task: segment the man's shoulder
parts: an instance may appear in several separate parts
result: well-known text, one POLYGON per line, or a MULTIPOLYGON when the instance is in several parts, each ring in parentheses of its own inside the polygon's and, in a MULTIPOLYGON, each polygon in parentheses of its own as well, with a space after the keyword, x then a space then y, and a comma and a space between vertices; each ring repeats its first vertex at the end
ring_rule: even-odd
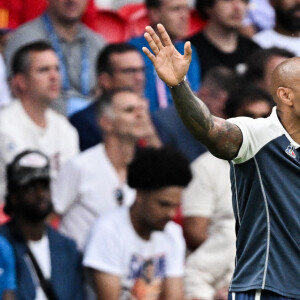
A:
POLYGON ((85 25, 86 24, 81 23, 81 28, 84 34, 87 36, 88 42, 98 46, 99 47, 103 47, 107 42, 103 36, 102 36, 98 33, 94 31, 85 25))
POLYGON ((80 169, 85 168, 89 168, 87 169, 93 168, 94 164, 95 161, 99 161, 98 162, 100 166, 106 158, 104 154, 104 148, 103 144, 98 144, 80 153, 73 158, 71 159, 69 163, 75 166, 80 169))
POLYGON ((47 230, 49 241, 49 243, 55 243, 56 250, 60 251, 64 249, 69 251, 73 251, 77 252, 77 249, 76 242, 72 239, 59 232, 55 229, 49 226, 48 225, 47 230))
POLYGON ((20 100, 14 100, 13 102, 6 106, 0 109, 0 123, 2 128, 0 130, 3 129, 3 126, 11 125, 11 120, 14 119, 14 124, 19 123, 20 119, 19 117, 22 113, 21 104, 19 101, 20 100), (18 118, 14 118, 17 114, 18 118))

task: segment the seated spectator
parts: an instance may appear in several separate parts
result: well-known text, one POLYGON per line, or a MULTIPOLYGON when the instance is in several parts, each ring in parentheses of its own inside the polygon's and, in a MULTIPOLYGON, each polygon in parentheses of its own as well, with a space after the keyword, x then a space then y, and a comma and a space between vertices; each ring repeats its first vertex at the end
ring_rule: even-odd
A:
POLYGON ((273 28, 275 24, 275 13, 273 8, 270 4, 270 0, 249 0, 247 11, 242 24, 241 33, 242 33, 251 38, 255 34, 260 31, 273 28))
POLYGON ((203 30, 189 39, 196 49, 200 61, 203 77, 209 69, 213 67, 222 65, 238 71, 242 71, 246 60, 249 55, 260 47, 250 39, 244 36, 239 33, 246 10, 247 5, 247 1, 243 0, 232 1, 214 0, 197 0, 196 7, 200 15, 207 23, 203 30))
MULTIPOLYGON (((165 26, 167 31, 170 33, 171 39, 175 42, 175 46, 179 52, 183 53, 184 49, 184 42, 180 41, 180 39, 184 38, 187 33, 189 21, 189 9, 187 0, 146 0, 145 2, 147 9, 150 22, 153 27, 156 28, 156 24, 161 23, 165 26)), ((150 106, 150 111, 153 112, 160 108, 164 108, 173 103, 169 90, 166 85, 162 82, 156 74, 152 63, 142 51, 142 47, 146 47, 148 45, 143 35, 139 37, 136 37, 128 42, 132 44, 138 48, 143 55, 146 67, 146 76, 145 97, 149 100, 150 106)), ((200 84, 200 66, 196 52, 193 55, 189 71, 187 77, 193 91, 198 91, 200 84)))
POLYGON ((64 0, 59 1, 55 0, 49 0, 49 5, 47 11, 40 17, 32 21, 27 23, 16 30, 7 44, 5 51, 5 57, 7 64, 9 75, 11 75, 12 62, 12 58, 18 49, 26 44, 39 40, 45 40, 50 42, 58 55, 62 80, 62 94, 59 100, 54 103, 56 109, 61 112, 70 114, 88 104, 95 95, 95 77, 94 68, 97 52, 104 46, 105 42, 100 36, 93 32, 79 21, 86 7, 87 0, 68 1, 64 0))
POLYGON ((17 280, 16 299, 63 299, 65 300, 84 299, 83 286, 83 275, 81 261, 81 256, 77 250, 74 242, 63 236, 47 225, 46 219, 52 211, 52 205, 50 193, 50 167, 48 158, 39 151, 24 151, 15 157, 15 158, 7 167, 7 179, 8 185, 6 197, 5 212, 11 216, 11 221, 0 227, 0 233, 6 237, 13 247, 17 266, 17 280))
POLYGON ((295 54, 287 50, 281 48, 274 47, 267 49, 260 49, 254 52, 247 60, 247 67, 246 71, 243 75, 245 82, 250 82, 259 86, 267 91, 271 94, 271 75, 273 71, 279 64, 287 59, 295 56, 295 54))
MULTIPOLYGON (((163 144, 178 149, 191 161, 206 151, 206 147, 196 140, 184 125, 177 113, 177 112, 173 104, 164 109, 161 109, 152 114, 152 119, 158 134, 163 144)), ((198 93, 199 97, 202 99, 215 116, 224 117, 224 106, 230 91, 234 88, 237 83, 237 77, 233 71, 224 67, 215 67, 208 71, 204 78, 201 88, 198 93)))
MULTIPOLYGON (((142 138, 147 139, 156 139, 154 130, 148 114, 146 101, 131 90, 124 89, 122 90, 116 90, 101 96, 97 102, 97 120, 103 134, 103 143, 97 145, 83 152, 62 167, 54 186, 54 203, 55 211, 62 216, 60 230, 67 235, 75 239, 80 249, 84 248, 86 238, 89 230, 98 215, 102 215, 105 212, 120 205, 131 205, 135 196, 135 191, 129 188, 126 181, 127 173, 127 166, 132 159, 138 140, 142 138)), ((160 142, 157 138, 157 146, 160 146, 160 142)))
MULTIPOLYGON (((106 45, 99 53, 95 67, 96 71, 96 81, 102 93, 121 88, 129 88, 136 92, 138 95, 143 96, 143 94, 145 83, 145 67, 143 59, 140 53, 134 46, 124 43, 106 45)), ((80 149, 85 150, 103 141, 101 130, 98 124, 96 109, 97 105, 97 101, 95 101, 86 108, 71 116, 70 121, 72 125, 76 128, 79 134, 80 142, 80 149)))
POLYGON ((13 249, 11 245, 6 238, 0 235, 0 271, 1 269, 0 278, 0 299, 5 300, 15 300, 16 280, 16 270, 14 253, 13 249))
POLYGON ((19 49, 14 57, 12 69, 13 73, 13 83, 16 95, 19 99, 14 101, 0 112, 0 202, 3 202, 3 197, 5 189, 5 177, 4 173, 6 164, 12 161, 15 155, 26 149, 37 149, 47 154, 51 162, 52 174, 54 177, 60 166, 70 158, 79 152, 78 137, 76 130, 71 126, 66 118, 49 108, 52 102, 59 97, 61 84, 58 59, 54 51, 49 44, 42 42, 35 42, 19 49))
MULTIPOLYGON (((192 165, 193 179, 191 183, 185 191, 183 195, 183 228, 187 244, 192 251, 187 258, 185 274, 185 282, 186 296, 194 300, 210 300, 214 299, 223 300, 227 300, 228 296, 228 287, 233 273, 235 252, 235 222, 232 209, 232 199, 230 179, 230 168, 228 162, 214 157, 211 153, 207 152, 194 161, 192 165)), ((262 89, 252 86, 242 87, 231 93, 226 103, 225 112, 228 117, 246 116, 251 118, 268 117, 274 104, 271 95, 262 89)))
POLYGON ((255 42, 264 48, 276 47, 280 47, 290 51, 296 54, 296 56, 300 56, 300 25, 299 2, 295 0, 278 0, 276 1, 272 1, 270 2, 275 11, 275 19, 276 19, 274 28, 264 30, 256 34, 253 38, 255 42))
POLYGON ((191 181, 191 173, 188 161, 178 153, 168 149, 150 149, 144 148, 139 151, 128 168, 128 184, 137 191, 134 204, 129 208, 119 208, 100 217, 95 224, 88 241, 84 257, 84 265, 90 270, 94 280, 98 300, 137 299, 146 299, 183 300, 183 284, 182 280, 185 252, 185 245, 180 226, 171 221, 180 203, 183 188, 191 181))

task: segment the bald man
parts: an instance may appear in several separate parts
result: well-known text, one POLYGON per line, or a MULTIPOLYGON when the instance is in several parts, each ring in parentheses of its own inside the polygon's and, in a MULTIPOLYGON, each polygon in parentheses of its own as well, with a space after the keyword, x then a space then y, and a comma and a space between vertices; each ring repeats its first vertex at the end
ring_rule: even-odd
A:
POLYGON ((253 119, 245 117, 234 118, 226 120, 213 116, 203 102, 192 93, 185 79, 191 58, 191 49, 189 41, 185 45, 185 53, 181 56, 175 49, 167 33, 162 25, 158 25, 163 44, 151 27, 147 27, 145 36, 154 54, 150 52, 148 48, 143 48, 144 53, 150 58, 159 76, 170 88, 175 105, 183 121, 194 136, 207 146, 211 153, 220 158, 230 161, 233 198, 233 207, 236 220, 237 246, 235 270, 230 288, 229 299, 236 300, 281 300, 286 299, 293 300, 300 299, 300 169, 300 58, 291 58, 280 64, 273 72, 271 82, 272 92, 276 106, 268 118, 253 119))

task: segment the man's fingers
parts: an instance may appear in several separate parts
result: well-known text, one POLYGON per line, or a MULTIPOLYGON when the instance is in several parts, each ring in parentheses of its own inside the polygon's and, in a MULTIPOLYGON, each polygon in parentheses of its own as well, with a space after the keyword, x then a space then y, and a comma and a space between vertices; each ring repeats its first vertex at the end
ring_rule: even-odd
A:
POLYGON ((171 46, 172 44, 172 42, 170 38, 163 25, 162 24, 158 24, 157 27, 160 34, 162 38, 163 42, 165 46, 171 46))
POLYGON ((142 47, 142 50, 147 56, 151 61, 153 63, 154 63, 155 57, 150 51, 148 48, 144 47, 142 47))
POLYGON ((146 26, 146 33, 148 33, 151 37, 154 42, 158 48, 160 50, 164 48, 164 47, 160 39, 155 32, 151 26, 146 26))
POLYGON ((187 41, 184 46, 184 57, 187 58, 191 60, 192 52, 191 43, 188 41, 187 41))
POLYGON ((144 35, 144 36, 153 52, 154 52, 155 55, 158 55, 159 54, 159 50, 155 42, 152 38, 148 32, 147 31, 144 35))

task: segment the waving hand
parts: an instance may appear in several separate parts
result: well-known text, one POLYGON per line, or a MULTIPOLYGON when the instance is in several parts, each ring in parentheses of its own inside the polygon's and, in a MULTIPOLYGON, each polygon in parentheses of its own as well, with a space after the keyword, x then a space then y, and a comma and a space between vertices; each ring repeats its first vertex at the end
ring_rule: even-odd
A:
POLYGON ((183 81, 186 74, 189 68, 192 56, 192 51, 190 42, 186 42, 184 48, 184 55, 182 55, 177 51, 163 25, 158 23, 157 28, 161 36, 161 40, 155 32, 152 27, 148 26, 146 28, 146 32, 144 36, 154 54, 153 55, 147 47, 143 47, 143 51, 148 57, 152 62, 154 66, 159 77, 169 86, 174 86, 183 81))

